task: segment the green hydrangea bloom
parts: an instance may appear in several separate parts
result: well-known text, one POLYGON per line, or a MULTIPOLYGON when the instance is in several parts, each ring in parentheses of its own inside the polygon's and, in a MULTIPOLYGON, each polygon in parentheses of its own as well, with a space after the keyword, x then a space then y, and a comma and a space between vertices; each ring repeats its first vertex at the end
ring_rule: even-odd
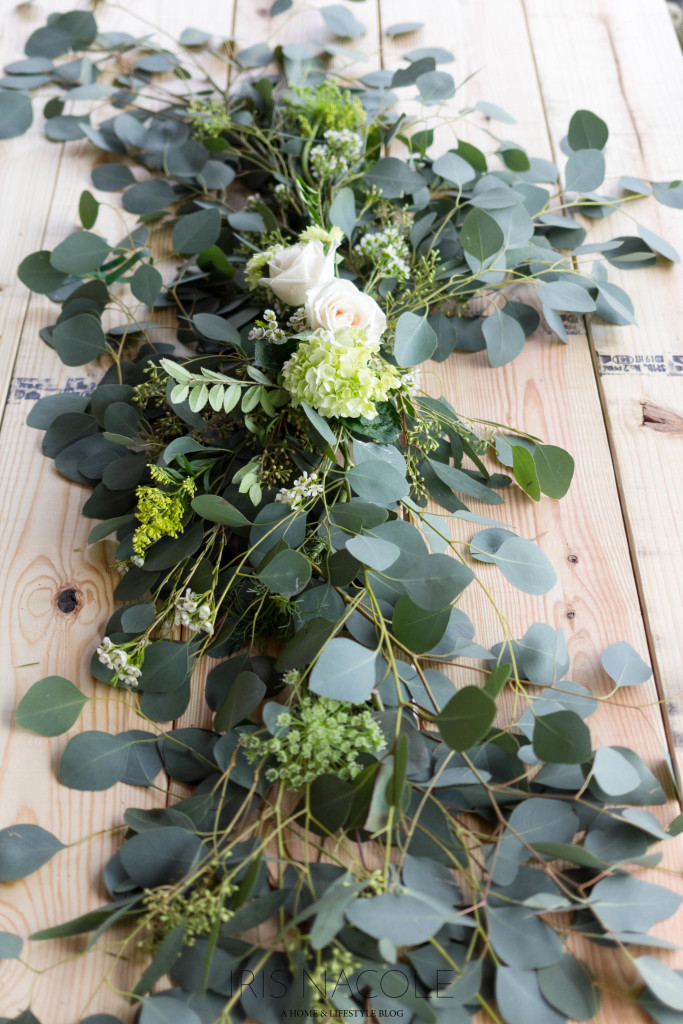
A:
POLYGON ((361 709, 329 698, 305 696, 288 710, 283 709, 277 720, 278 735, 265 738, 257 734, 244 734, 242 738, 248 759, 252 762, 272 756, 277 764, 267 769, 266 776, 269 782, 281 780, 293 789, 299 789, 323 774, 332 773, 343 779, 352 780, 362 768, 357 759, 360 752, 379 753, 386 745, 386 741, 372 712, 366 708, 361 709))
POLYGON ((352 95, 349 90, 344 90, 331 81, 325 81, 317 87, 305 86, 295 86, 292 90, 293 94, 292 98, 285 97, 285 103, 296 111, 298 123, 303 134, 310 138, 320 136, 327 130, 339 131, 344 129, 355 130, 365 124, 366 116, 360 98, 352 95))
POLYGON ((333 332, 320 329, 307 336, 282 368, 281 382, 291 396, 294 408, 305 402, 326 417, 337 417, 373 419, 377 414, 375 403, 386 401, 390 393, 400 387, 401 378, 395 369, 377 356, 379 343, 369 343, 363 330, 349 329, 333 332))

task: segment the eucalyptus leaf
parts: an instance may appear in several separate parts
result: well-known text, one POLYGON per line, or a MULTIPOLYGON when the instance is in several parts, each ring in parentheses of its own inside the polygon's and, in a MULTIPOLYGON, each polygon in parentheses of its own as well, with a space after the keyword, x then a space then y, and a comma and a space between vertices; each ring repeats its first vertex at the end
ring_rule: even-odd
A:
POLYGON ((673 970, 657 958, 650 956, 641 956, 634 959, 634 963, 651 993, 660 1001, 674 1010, 683 1011, 683 978, 680 973, 673 970))
POLYGON ((183 254, 195 254, 207 249, 216 242, 220 234, 221 218, 219 210, 214 206, 182 217, 176 223, 173 230, 173 245, 176 252, 183 254))
POLYGON ((309 684, 311 691, 320 695, 351 703, 362 703, 369 698, 375 683, 375 666, 377 651, 368 650, 354 641, 343 638, 330 639, 323 649, 314 666, 310 676, 309 684))
POLYGON ((65 847, 55 836, 41 827, 30 824, 17 824, 0 830, 0 882, 9 882, 23 878, 37 870, 65 847))
POLYGON ((588 150, 603 150, 608 138, 608 128, 604 121, 589 110, 578 110, 573 115, 569 123, 568 142, 573 151, 588 150))
POLYGON ((603 667, 617 687, 641 685, 651 677, 652 671, 627 641, 619 641, 606 649, 601 656, 601 662, 603 667))
POLYGON ((98 269, 106 259, 111 250, 111 246, 101 237, 88 231, 79 231, 69 236, 55 248, 51 255, 51 263, 55 269, 64 273, 77 275, 86 274, 98 269))
POLYGON ((0 960, 14 959, 20 956, 23 946, 23 942, 20 937, 12 933, 2 931, 0 934, 0 960))
POLYGON ((308 558, 300 552, 286 549, 277 553, 258 573, 258 577, 269 591, 289 597, 293 596, 301 592, 310 582, 312 570, 311 564, 308 558))
POLYGON ((437 342, 436 334, 425 318, 419 317, 412 313, 408 312, 401 315, 396 326, 394 354, 399 365, 408 367, 417 365, 428 360, 436 348, 437 342))
POLYGON ((356 39, 362 37, 365 33, 365 28, 353 15, 349 9, 340 4, 335 4, 320 8, 320 11, 329 29, 337 35, 343 37, 356 39))
POLYGON ((487 692, 474 686, 465 686, 448 702, 437 718, 437 723, 441 736, 450 748, 457 751, 465 751, 472 747, 486 734, 492 723, 496 713, 496 703, 487 692))
POLYGON ((61 783, 73 789, 91 791, 108 789, 123 779, 128 761, 128 745, 127 739, 97 730, 91 730, 75 735, 68 743, 61 757, 59 767, 59 778, 61 783))
POLYGON ((12 138, 22 135, 26 132, 33 122, 33 111, 30 96, 23 92, 2 90, 0 94, 0 140, 12 138))
MULTIPOLYGON (((531 594, 543 594, 552 588, 556 581, 556 574, 543 552, 532 542, 523 538, 513 537, 508 539, 490 556, 506 578, 518 589, 531 594)), ((477 545, 476 534, 471 543, 474 549, 477 545)))
POLYGON ((15 713, 15 721, 19 726, 44 736, 57 736, 69 730, 76 722, 83 707, 89 700, 78 688, 68 680, 59 676, 49 676, 35 683, 20 701, 15 713))
POLYGON ((590 757, 591 747, 590 733, 588 728, 579 716, 573 711, 563 710, 545 715, 538 719, 534 728, 533 745, 534 752, 540 760, 550 763, 571 764, 584 762, 590 757))

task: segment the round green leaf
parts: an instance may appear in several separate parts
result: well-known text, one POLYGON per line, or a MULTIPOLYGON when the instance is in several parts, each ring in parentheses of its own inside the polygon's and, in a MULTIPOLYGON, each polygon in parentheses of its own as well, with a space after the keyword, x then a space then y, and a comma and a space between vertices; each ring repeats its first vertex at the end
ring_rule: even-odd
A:
POLYGON ((635 767, 615 748, 608 746, 601 746, 595 751, 592 768, 595 779, 603 792, 610 796, 617 797, 629 794, 638 787, 640 780, 639 774, 635 767))
POLYGON ((51 255, 49 251, 39 251, 28 256, 19 264, 18 275, 20 279, 30 290, 39 294, 48 294, 58 289, 66 279, 67 275, 55 269, 50 262, 51 255))
POLYGON ((91 730, 76 735, 68 742, 60 760, 59 771, 60 782, 71 788, 87 791, 105 790, 122 780, 126 769, 129 745, 127 740, 98 730, 91 730))
POLYGON ((447 607, 436 610, 426 610, 415 604, 411 598, 404 595, 396 602, 392 620, 392 632, 398 641, 417 654, 432 650, 442 639, 449 624, 451 609, 447 607))
POLYGON ((652 674, 652 670, 627 641, 620 641, 607 648, 601 656, 601 664, 617 687, 640 685, 648 680, 652 674))
POLYGON ((680 973, 673 970, 657 958, 650 956, 636 957, 634 962, 648 988, 659 1001, 676 1010, 683 1011, 683 978, 680 973))
POLYGON ((11 959, 17 958, 21 953, 23 946, 23 940, 15 934, 4 931, 0 933, 0 960, 11 959))
POLYGON ((262 583, 272 592, 290 597, 300 593, 310 582, 312 569, 310 560, 300 552, 290 549, 286 549, 277 553, 257 574, 262 583))
POLYGON ((543 304, 555 310, 585 313, 595 311, 595 302, 586 289, 577 284, 562 280, 548 282, 544 282, 537 286, 539 297, 543 304))
POLYGON ((561 937, 539 918, 530 913, 526 907, 504 906, 506 907, 488 907, 489 929, 491 944, 497 956, 510 967, 521 969, 538 968, 556 963, 561 957, 563 947, 561 937))
POLYGON ((69 366, 80 366, 88 363, 100 356, 106 349, 106 340, 99 318, 89 313, 82 313, 56 324, 52 336, 52 342, 62 362, 69 366))
POLYGON ((449 151, 438 158, 433 162, 432 167, 433 171, 445 180, 458 186, 462 186, 476 177, 476 172, 473 166, 461 156, 453 152, 449 151))
POLYGON ((468 213, 463 222, 460 238, 463 249, 481 265, 500 250, 504 244, 504 233, 494 219, 482 209, 474 208, 468 213))
POLYGON ((111 251, 111 246, 101 237, 88 231, 79 231, 69 236, 55 248, 51 256, 51 263, 54 268, 68 274, 80 275, 89 273, 98 269, 106 259, 111 251))
POLYGON ((133 184, 128 188, 124 194, 122 201, 124 208, 130 212, 140 215, 150 214, 163 210, 176 201, 177 197, 172 187, 168 182, 157 179, 152 179, 144 182, 133 184))
POLYGON ((161 274, 155 267, 150 264, 145 263, 140 265, 136 270, 131 281, 131 290, 133 294, 139 301, 144 302, 147 306, 153 307, 160 294, 163 284, 163 279, 161 274))
POLYGON ((201 334, 210 339, 226 343, 235 344, 240 344, 240 337, 239 333, 234 326, 222 317, 208 313, 201 313, 195 315, 192 319, 193 324, 197 327, 201 334))
POLYGON ((499 148, 498 153, 506 167, 511 170, 520 173, 529 171, 531 166, 529 158, 523 149, 513 146, 505 146, 499 148))
POLYGON ((191 869, 206 850, 201 840, 197 835, 175 826, 154 829, 135 835, 122 846, 119 855, 123 868, 133 881, 143 888, 150 888, 174 882, 181 878, 191 869))
POLYGON ((576 1021, 588 1021, 598 1014, 600 1006, 600 994, 593 974, 585 963, 565 953, 555 964, 541 968, 538 972, 538 981, 541 993, 550 1004, 562 1013, 576 1021))
POLYGON ((309 681, 310 690, 319 695, 350 703, 362 703, 369 699, 375 684, 375 666, 377 651, 369 650, 352 640, 344 638, 337 638, 329 641, 322 651, 312 670, 309 681))
POLYGON ((365 461, 351 468, 347 474, 347 478, 354 491, 359 497, 381 505, 392 505, 401 499, 408 496, 409 487, 404 474, 392 464, 373 459, 365 461))
POLYGON ((141 603, 126 608, 122 610, 121 619, 122 630, 126 633, 133 635, 145 632, 152 624, 156 618, 157 614, 155 605, 148 603, 141 603))
POLYGON ((387 157, 379 160, 365 175, 365 180, 370 186, 374 185, 378 187, 385 198, 399 198, 405 193, 411 194, 426 186, 427 182, 425 178, 417 172, 411 169, 404 161, 394 157, 387 157))
MULTIPOLYGON (((537 595, 544 594, 553 587, 556 581, 556 575, 546 556, 535 543, 523 538, 514 537, 505 541, 491 557, 508 581, 524 592, 537 595)), ((476 545, 476 535, 471 544, 476 545)))
POLYGON ((565 182, 567 190, 578 192, 583 194, 594 191, 599 188, 605 178, 605 157, 601 151, 594 149, 581 149, 570 156, 567 163, 565 173, 565 182))
POLYGON ((443 740, 452 750, 465 751, 471 748, 486 734, 494 719, 496 712, 496 704, 489 694, 475 686, 466 686, 455 694, 442 710, 436 721, 443 740))
POLYGON ((533 737, 533 751, 539 759, 548 763, 569 764, 579 764, 588 760, 591 753, 591 742, 590 731, 578 714, 567 709, 540 716, 536 721, 533 737))
POLYGON ((449 914, 449 907, 445 904, 441 910, 431 901, 421 899, 417 894, 403 893, 387 893, 364 899, 356 899, 346 910, 346 917, 352 924, 366 934, 377 939, 387 938, 396 944, 413 946, 426 941, 434 935, 442 926, 449 914))
POLYGON ((426 105, 433 105, 440 104, 451 98, 455 93, 455 81, 449 73, 433 69, 419 76, 416 83, 422 102, 426 105))
POLYGON ((577 110, 570 120, 568 135, 568 141, 570 148, 574 151, 589 149, 602 150, 607 142, 609 132, 606 123, 591 111, 585 110, 577 110))
POLYGON ((424 362, 432 356, 437 344, 437 336, 425 317, 420 317, 413 313, 407 312, 400 316, 396 326, 394 355, 398 364, 405 367, 415 366, 424 362))
MULTIPOLYGON (((420 607, 435 611, 443 608, 451 603, 470 583, 474 577, 473 571, 451 556, 444 553, 436 553, 423 556, 415 556, 406 564, 400 563, 401 569, 399 578, 408 594, 420 607)), ((393 574, 388 572, 389 578, 393 574)))
POLYGON ((245 719, 256 710, 266 694, 266 687, 260 678, 250 671, 244 671, 239 673, 230 687, 227 695, 217 710, 214 721, 214 731, 219 732, 228 732, 245 719))
POLYGON ((31 125, 33 120, 33 110, 30 96, 24 92, 3 90, 0 94, 0 140, 16 137, 25 133, 31 125))
POLYGON ((359 535, 351 538, 345 542, 346 549, 360 562, 370 568, 381 571, 389 568, 400 557, 400 549, 393 543, 371 535, 359 535))
POLYGON ((18 824, 0 830, 0 882, 8 882, 23 878, 37 870, 65 846, 55 836, 41 827, 29 824, 18 824))
POLYGON ((386 35, 391 38, 392 37, 404 34, 415 32, 422 28, 424 24, 423 22, 402 22, 400 23, 392 24, 386 28, 386 35))
POLYGON ((365 26, 357 20, 349 9, 339 4, 321 7, 320 11, 328 27, 332 32, 341 37, 356 39, 362 37, 365 33, 365 26))
POLYGON ((159 640, 150 644, 146 649, 139 684, 141 690, 152 693, 169 693, 179 688, 186 679, 188 672, 188 650, 187 645, 166 640, 159 640))
POLYGON ((555 1010, 544 999, 539 989, 538 978, 535 971, 518 969, 510 967, 498 967, 496 971, 495 992, 498 1008, 507 1024, 558 1024, 566 1024, 566 1015, 555 1010))
POLYGON ((592 910, 606 927, 616 932, 628 931, 647 932, 655 923, 667 919, 676 913, 682 901, 680 896, 668 888, 648 883, 629 875, 623 874, 603 878, 590 890, 592 910))
POLYGON ((195 254, 203 251, 216 242, 220 234, 221 224, 221 218, 220 211, 215 206, 179 218, 173 230, 173 247, 176 252, 182 254, 195 254))
POLYGON ((35 683, 21 700, 15 714, 15 720, 21 727, 44 736, 57 736, 71 728, 78 718, 83 706, 89 700, 71 681, 59 676, 49 676, 35 683))
POLYGON ((484 319, 482 329, 487 349, 490 364, 494 367, 500 367, 510 362, 521 352, 525 342, 525 336, 523 328, 516 320, 495 308, 491 314, 484 319))
POLYGON ((552 445, 538 444, 534 449, 533 456, 539 483, 542 492, 552 498, 561 498, 567 493, 573 477, 575 462, 571 455, 563 449, 552 445))
POLYGON ((111 163, 109 164, 102 164, 94 168, 91 174, 93 185, 98 189, 102 191, 119 191, 134 183, 135 179, 130 169, 127 165, 119 163, 111 163))

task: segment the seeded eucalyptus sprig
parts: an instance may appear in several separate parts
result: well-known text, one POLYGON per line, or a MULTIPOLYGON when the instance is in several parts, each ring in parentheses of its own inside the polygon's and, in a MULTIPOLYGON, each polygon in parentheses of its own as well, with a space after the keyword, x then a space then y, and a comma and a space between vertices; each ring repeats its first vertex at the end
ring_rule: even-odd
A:
MULTIPOLYGON (((32 935, 37 940, 91 933, 113 956, 105 981, 114 988, 117 963, 146 954, 129 997, 140 1022, 270 1021, 301 1012, 394 1015, 417 1022, 467 1021, 482 1009, 495 1021, 588 1019, 599 1011, 601 979, 567 948, 578 936, 632 960, 631 947, 658 943, 647 931, 678 908, 680 897, 631 873, 631 865, 657 867, 653 845, 683 832, 679 818, 666 830, 645 807, 666 802, 666 789, 632 749, 593 745, 587 720, 599 705, 593 691, 566 678, 570 663, 562 630, 536 622, 517 638, 489 590, 490 564, 525 594, 544 594, 557 578, 540 547, 480 512, 514 483, 535 501, 564 496, 575 468, 568 452, 510 426, 470 419, 420 387, 420 364, 485 347, 494 367, 513 359, 543 318, 565 341, 562 310, 632 322, 630 299, 607 279, 604 263, 636 267, 677 255, 650 231, 594 245, 568 210, 600 218, 648 193, 672 207, 683 205, 680 183, 621 182, 620 196, 601 195, 607 126, 590 111, 577 111, 569 125, 564 191, 555 166, 487 133, 497 148, 493 155, 457 138, 459 122, 477 115, 470 107, 453 120, 454 146, 435 158, 430 114, 456 87, 438 66, 443 50, 423 50, 397 72, 380 71, 357 83, 326 76, 307 46, 255 47, 230 55, 232 89, 226 97, 209 76, 197 87, 207 35, 188 28, 173 50, 122 34, 99 35, 93 14, 74 11, 53 19, 27 41, 27 60, 7 70, 54 91, 46 109, 49 139, 83 138, 126 159, 93 170, 97 190, 123 193, 122 206, 141 222, 114 245, 93 231, 101 205, 89 190, 79 200, 82 230, 21 262, 20 279, 61 306, 59 320, 41 333, 68 366, 100 358, 104 374, 91 395, 48 395, 29 414, 59 472, 94 489, 82 511, 95 520, 90 543, 114 536, 118 607, 93 645, 92 674, 141 728, 114 735, 84 731, 70 737, 59 764, 60 781, 78 790, 155 786, 161 772, 195 790, 169 807, 125 811, 126 836, 103 873, 110 900, 100 911, 32 935), (493 603, 501 642, 483 648, 459 599, 469 586, 481 587, 493 603), (216 659, 204 686, 211 727, 167 727, 189 707, 195 665, 205 653, 216 659), (63 113, 64 90, 69 98, 110 98, 117 112, 97 122, 63 113), (156 228, 171 225, 176 268, 166 285, 154 260, 156 228), (395 88, 415 86, 427 118, 422 126, 397 113, 395 88), (155 307, 176 310, 178 345, 158 341, 155 307), (535 290, 535 300, 512 298, 521 282, 535 290), (505 687, 514 698, 506 715, 496 702, 505 687), (137 164, 153 174, 138 181, 130 168, 137 164), (278 75, 257 71, 272 59, 278 75)), ((49 737, 71 729, 87 700, 70 681, 55 675, 34 684, 16 710, 18 725, 49 737)), ((26 876, 59 852, 63 843, 38 826, 15 824, 0 831, 0 882, 26 876)), ((680 979, 654 956, 633 959, 647 988, 641 1002, 655 1015, 679 1008, 680 979)), ((602 656, 615 689, 645 683, 651 670, 628 644, 616 642, 602 656)), ((19 91, 0 101, 9 136, 26 128, 31 102, 19 91)), ((335 4, 321 11, 331 30, 353 38, 361 28, 347 9, 335 4)), ((18 937, 5 935, 2 955, 19 955, 18 937)), ((477 104, 490 118, 510 119, 491 104, 477 104)))

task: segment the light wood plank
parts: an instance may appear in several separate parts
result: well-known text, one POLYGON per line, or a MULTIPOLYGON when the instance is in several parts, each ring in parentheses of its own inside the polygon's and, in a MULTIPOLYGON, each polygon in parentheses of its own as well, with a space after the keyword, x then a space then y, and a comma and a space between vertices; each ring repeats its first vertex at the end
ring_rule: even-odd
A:
MULTIPOLYGON (((571 677, 602 695, 609 689, 598 660, 602 649, 619 639, 627 639, 647 658, 647 645, 588 342, 582 323, 574 317, 570 346, 564 347, 539 330, 513 364, 498 370, 489 369, 485 355, 456 353, 444 364, 434 364, 436 393, 440 385, 456 409, 465 414, 512 424, 568 449, 577 461, 576 477, 567 496, 559 502, 544 498, 538 505, 521 496, 508 496, 502 510, 493 510, 493 517, 510 522, 522 536, 536 537, 558 572, 558 584, 541 599, 520 594, 507 585, 492 567, 485 567, 481 574, 504 609, 516 635, 521 635, 534 619, 564 627, 572 660, 571 677)), ((485 4, 461 0, 439 10, 439 32, 435 32, 425 11, 426 27, 418 34, 383 44, 387 66, 398 66, 398 55, 416 46, 442 45, 454 51, 456 63, 444 66, 459 82, 476 69, 482 69, 457 92, 449 105, 451 113, 483 99, 497 103, 519 120, 513 127, 489 124, 499 135, 521 141, 532 155, 550 158, 551 149, 520 0, 490 0, 485 4)), ((603 705, 589 721, 594 743, 631 745, 663 779, 666 738, 653 683, 619 694, 619 702, 603 705)), ((626 957, 578 943, 575 951, 590 962, 604 983, 619 993, 632 990, 635 979, 626 957)), ((478 640, 485 644, 501 639, 495 614, 483 595, 470 588, 462 604, 481 629, 478 640)), ((609 996, 599 1019, 606 1024, 642 1021, 640 1012, 609 996)), ((381 0, 382 22, 410 20, 414 12, 409 0, 381 0)), ((658 929, 679 943, 683 934, 683 914, 658 929)), ((438 130, 435 154, 453 144, 453 135, 445 125, 438 130)), ((681 849, 679 843, 668 845, 665 863, 671 868, 680 867, 681 849)), ((574 29, 577 60, 588 28, 579 21, 574 29)), ((546 51, 549 62, 556 56, 561 30, 546 51)), ((662 810, 662 820, 668 821, 678 810, 674 803, 662 810)), ((480 145, 482 136, 461 128, 462 136, 480 145)), ((564 5, 544 6, 548 18, 564 5)), ((467 540, 475 530, 460 529, 457 535, 467 540)), ((567 22, 577 16, 573 8, 565 11, 567 22)), ((570 94, 570 83, 565 82, 563 97, 570 94)), ((642 875, 657 882, 656 872, 642 875)), ((659 880, 671 885, 671 876, 659 880)))
MULTIPOLYGON (((3 714, 0 729, 0 799, 3 827, 14 822, 38 823, 66 843, 80 843, 25 880, 1 887, 0 928, 22 934, 70 919, 107 901, 100 877, 103 865, 120 842, 120 827, 124 808, 166 803, 166 788, 154 791, 118 786, 104 793, 79 793, 58 785, 55 772, 66 737, 49 741, 10 726, 13 709, 29 685, 46 674, 67 675, 88 694, 104 698, 106 693, 91 681, 89 666, 92 651, 114 606, 112 594, 118 576, 109 569, 112 543, 86 548, 90 522, 80 516, 89 489, 66 482, 40 452, 41 433, 24 425, 31 402, 17 397, 32 392, 29 386, 18 390, 6 410, 0 442, 6 484, 0 502, 5 535, 0 564, 3 586, 0 608, 0 635, 4 637, 5 667, 9 680, 3 692, 3 714), (79 608, 69 615, 59 611, 55 599, 62 590, 75 589, 79 608), (82 837, 107 830, 84 844, 82 837)), ((61 149, 36 135, 30 142, 30 162, 41 170, 43 184, 33 192, 31 212, 21 206, 22 189, 34 181, 26 155, 6 165, 5 188, 18 197, 16 204, 27 229, 17 248, 8 245, 2 252, 2 280, 13 280, 20 257, 41 246, 52 248, 78 226, 77 207, 80 190, 92 187, 90 175, 97 153, 89 143, 70 145, 49 207, 61 149), (35 224, 48 223, 44 241, 31 235, 35 224)), ((15 962, 5 962, 0 977, 1 1013, 13 1015, 30 1005, 43 1024, 68 1024, 98 1010, 130 1015, 129 1003, 100 981, 111 966, 111 958, 101 951, 69 962, 47 974, 35 976, 15 962)), ((38 337, 39 328, 54 320, 56 308, 43 297, 33 297, 20 337, 16 368, 17 381, 39 382, 33 393, 64 389, 68 382, 93 383, 103 368, 68 369, 38 337)), ((230 36, 233 6, 227 4, 222 27, 207 8, 189 13, 183 4, 141 0, 133 15, 114 7, 97 10, 99 26, 145 32, 140 16, 176 35, 190 22, 230 36)), ((103 700, 87 706, 77 727, 116 732, 139 726, 139 719, 122 705, 103 700)), ((3 64, 20 57, 27 34, 44 21, 44 8, 32 24, 15 12, 6 16, 3 64)), ((26 957, 35 969, 44 969, 83 949, 84 939, 31 945, 26 957)), ((122 223, 114 211, 103 211, 97 229, 118 239, 122 223)), ((111 978, 118 989, 127 990, 139 972, 123 966, 111 978)), ((28 292, 18 284, 16 296, 26 307, 28 292)), ((111 193, 100 197, 111 204, 111 193)))
MULTIPOLYGON (((683 547, 683 444, 681 388, 683 379, 683 350, 679 326, 683 304, 683 269, 662 262, 655 268, 628 273, 609 267, 609 277, 632 296, 638 327, 615 327, 595 321, 589 327, 635 569, 638 577, 650 647, 661 692, 665 696, 680 768, 683 755, 683 708, 681 674, 683 643, 679 612, 683 602, 680 554, 683 547)), ((525 0, 530 32, 551 133, 556 150, 574 108, 594 109, 608 123, 607 176, 626 173, 662 181, 679 178, 683 167, 683 126, 672 113, 683 105, 683 80, 680 50, 664 3, 641 0, 582 0, 569 11, 564 5, 549 6, 536 0, 525 0)), ((651 200, 628 204, 627 210, 594 225, 598 239, 638 232, 631 216, 683 251, 683 215, 651 200)))

